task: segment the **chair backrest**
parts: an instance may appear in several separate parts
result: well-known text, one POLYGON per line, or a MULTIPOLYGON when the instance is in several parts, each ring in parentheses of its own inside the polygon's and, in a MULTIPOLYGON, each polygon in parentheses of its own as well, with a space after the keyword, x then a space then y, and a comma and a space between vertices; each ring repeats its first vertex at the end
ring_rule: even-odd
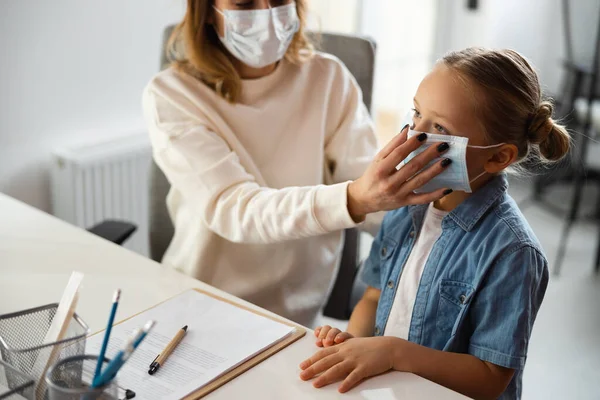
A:
MULTIPOLYGON (((366 106, 370 109, 371 105, 374 73, 375 51, 375 44, 370 39, 354 36, 322 33, 310 35, 315 39, 320 41, 319 48, 325 52, 333 54, 341 60, 355 77, 363 93, 363 98, 366 106)), ((170 188, 169 182, 158 166, 153 162, 151 168, 150 181, 150 248, 151 258, 157 261, 161 260, 174 234, 174 229, 166 205, 166 198, 170 188)), ((357 230, 347 230, 346 235, 346 244, 342 258, 342 265, 352 264, 356 267, 357 255, 357 230)), ((169 63, 166 54, 166 45, 174 27, 170 26, 165 29, 163 37, 163 51, 161 51, 161 69, 168 67, 169 63)))

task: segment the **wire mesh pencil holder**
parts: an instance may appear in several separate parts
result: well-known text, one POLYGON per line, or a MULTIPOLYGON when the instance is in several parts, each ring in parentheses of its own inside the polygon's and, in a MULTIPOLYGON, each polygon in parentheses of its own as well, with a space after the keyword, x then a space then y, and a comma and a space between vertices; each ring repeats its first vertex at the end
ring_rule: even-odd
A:
MULTIPOLYGON (((50 328, 58 307, 57 303, 47 305, 0 316, 0 355, 4 362, 32 378, 35 383, 45 387, 43 376, 44 370, 39 368, 40 363, 45 365, 51 356, 55 357, 54 363, 65 358, 83 354, 85 350, 85 339, 89 331, 87 324, 75 313, 70 321, 63 339, 53 343, 44 343, 47 332, 50 328)), ((35 390, 39 393, 39 388, 35 390)))
POLYGON ((12 367, 8 364, 0 360, 0 399, 3 400, 21 399, 22 398, 29 400, 34 400, 34 379, 12 367))
MULTIPOLYGON (((79 355, 66 358, 54 364, 48 371, 45 378, 47 388, 48 400, 116 400, 118 397, 119 389, 115 378, 105 385, 101 387, 95 388, 90 387, 96 367, 98 359, 98 355, 79 355)), ((105 357, 103 370, 109 362, 105 357)))

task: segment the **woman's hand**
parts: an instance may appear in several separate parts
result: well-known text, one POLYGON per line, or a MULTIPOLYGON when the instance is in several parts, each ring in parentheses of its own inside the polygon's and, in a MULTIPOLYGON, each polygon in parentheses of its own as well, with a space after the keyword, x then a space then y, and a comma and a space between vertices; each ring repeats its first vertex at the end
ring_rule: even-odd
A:
POLYGON ((395 168, 415 150, 421 146, 427 138, 426 134, 417 135, 407 140, 408 127, 405 127, 402 132, 389 142, 378 154, 362 176, 348 186, 348 210, 354 221, 362 221, 367 214, 380 211, 388 211, 412 204, 423 204, 433 202, 449 194, 447 189, 440 189, 430 193, 414 194, 414 190, 422 186, 444 170, 452 161, 448 159, 444 159, 425 170, 421 171, 427 164, 448 150, 448 144, 444 143, 429 148, 414 158, 399 170, 395 168))
POLYGON ((345 342, 345 341, 354 337, 353 335, 347 332, 343 332, 337 328, 333 328, 328 325, 321 327, 317 327, 314 332, 317 338, 316 345, 320 347, 328 347, 345 342))
POLYGON ((355 338, 337 346, 329 347, 318 352, 312 357, 301 363, 300 368, 304 371, 299 375, 302 380, 309 380, 319 375, 312 384, 316 389, 338 381, 344 380, 337 390, 342 393, 346 392, 367 378, 387 372, 393 368, 396 351, 395 347, 400 344, 400 339, 392 337, 371 337, 369 338, 355 338))

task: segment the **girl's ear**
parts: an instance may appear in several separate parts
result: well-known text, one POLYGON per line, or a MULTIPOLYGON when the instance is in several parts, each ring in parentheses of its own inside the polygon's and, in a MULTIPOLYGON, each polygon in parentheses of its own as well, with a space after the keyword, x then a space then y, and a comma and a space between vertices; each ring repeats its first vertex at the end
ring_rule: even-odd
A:
POLYGON ((507 168, 517 160, 518 156, 518 150, 516 146, 512 144, 505 144, 495 151, 486 162, 484 166, 487 173, 494 174, 499 173, 507 168))

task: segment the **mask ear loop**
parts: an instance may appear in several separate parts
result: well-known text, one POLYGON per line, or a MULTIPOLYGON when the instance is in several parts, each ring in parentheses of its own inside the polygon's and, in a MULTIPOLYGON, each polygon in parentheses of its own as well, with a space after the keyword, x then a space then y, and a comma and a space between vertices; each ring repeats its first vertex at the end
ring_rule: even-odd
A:
POLYGON ((486 149, 499 147, 504 145, 507 143, 500 143, 499 144, 484 146, 480 146, 470 145, 466 146, 470 148, 481 149, 486 149))
MULTIPOLYGON (((502 143, 493 145, 485 146, 480 146, 468 145, 467 147, 471 148, 480 149, 487 149, 499 147, 506 144, 507 143, 502 143)), ((468 182, 470 184, 477 180, 483 176, 488 172, 484 170, 483 172, 468 182)))
POLYGON ((225 14, 215 6, 213 5, 214 10, 216 11, 225 18, 225 14))
POLYGON ((474 182, 486 174, 487 174, 487 171, 484 170, 483 172, 471 180, 470 179, 469 184, 473 183, 474 182))

